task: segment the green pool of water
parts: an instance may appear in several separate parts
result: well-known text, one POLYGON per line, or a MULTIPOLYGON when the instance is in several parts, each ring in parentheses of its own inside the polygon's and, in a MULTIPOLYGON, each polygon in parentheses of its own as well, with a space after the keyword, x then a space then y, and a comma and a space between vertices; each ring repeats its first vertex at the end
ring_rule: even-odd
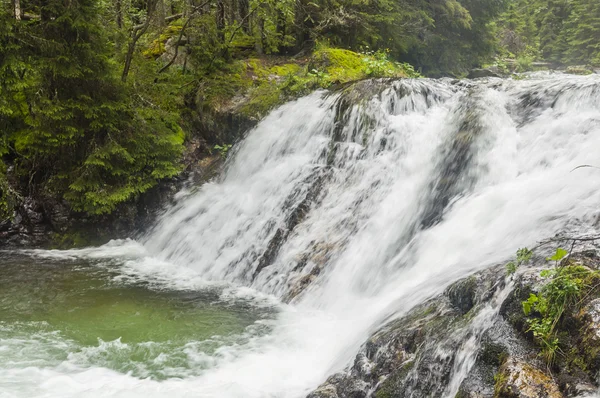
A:
POLYGON ((219 350, 229 345, 240 344, 265 331, 265 323, 260 321, 272 317, 272 311, 241 302, 232 303, 219 301, 219 291, 212 289, 201 291, 177 291, 160 289, 141 282, 123 282, 117 266, 108 266, 77 260, 51 260, 0 252, 0 372, 3 366, 8 368, 34 366, 50 367, 63 366, 93 367, 100 366, 144 378, 162 379, 195 375, 212 366, 219 360, 219 350))

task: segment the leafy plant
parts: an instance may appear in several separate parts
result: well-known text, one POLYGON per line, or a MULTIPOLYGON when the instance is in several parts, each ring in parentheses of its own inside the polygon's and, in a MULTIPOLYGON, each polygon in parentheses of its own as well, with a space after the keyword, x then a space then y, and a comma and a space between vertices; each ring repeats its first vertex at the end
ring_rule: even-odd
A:
POLYGON ((558 262, 568 255, 568 252, 565 250, 561 248, 557 248, 556 253, 552 256, 547 258, 547 261, 555 261, 557 264, 558 266, 558 262))
POLYGON ((223 159, 225 159, 227 156, 228 151, 231 149, 232 145, 228 144, 220 145, 217 144, 212 148, 218 151, 223 159))
POLYGON ((515 273, 518 267, 530 261, 533 254, 533 251, 526 248, 519 248, 516 253, 516 260, 506 264, 507 275, 511 275, 515 273))
MULTIPOLYGON (((534 339, 541 346, 543 358, 551 364, 560 350, 559 341, 556 330, 557 326, 566 310, 578 305, 581 298, 592 285, 592 281, 599 276, 596 272, 582 266, 568 265, 542 271, 539 276, 549 280, 537 294, 531 293, 528 299, 522 302, 523 313, 528 317, 527 322, 529 326, 528 331, 532 332, 534 339)), ((559 261, 567 256, 569 252, 559 247, 553 256, 547 258, 547 261, 555 261, 557 265, 559 261)))
POLYGON ((315 79, 315 82, 317 86, 328 86, 325 84, 323 84, 329 80, 329 76, 326 72, 318 70, 319 69, 312 69, 312 70, 308 72, 308 76, 309 76, 315 79))
POLYGON ((387 50, 379 50, 375 52, 371 51, 364 52, 365 56, 363 59, 365 66, 365 72, 367 76, 372 77, 382 77, 392 75, 394 74, 394 65, 388 58, 390 50, 386 49, 387 50))

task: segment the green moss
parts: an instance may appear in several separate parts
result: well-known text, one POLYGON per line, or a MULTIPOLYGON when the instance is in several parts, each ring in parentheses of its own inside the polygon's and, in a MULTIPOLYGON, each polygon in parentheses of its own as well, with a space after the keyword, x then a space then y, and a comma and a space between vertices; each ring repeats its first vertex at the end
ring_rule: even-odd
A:
POLYGON ((288 64, 277 65, 270 68, 270 72, 274 75, 281 77, 286 77, 298 75, 303 73, 303 69, 300 65, 293 63, 288 64))
POLYGON ((505 390, 508 379, 508 375, 501 371, 495 375, 494 378, 495 383, 494 386, 494 397, 500 397, 507 393, 505 390))
POLYGON ((340 49, 334 49, 330 48, 320 50, 315 53, 312 60, 315 69, 323 69, 330 77, 333 82, 340 83, 366 78, 364 58, 359 54, 348 50, 340 49))
POLYGON ((415 366, 415 361, 410 361, 405 364, 385 379, 375 394, 375 398, 390 398, 399 396, 402 383, 408 374, 415 366))
POLYGON ((265 82, 258 87, 250 92, 250 100, 244 104, 240 110, 242 113, 250 117, 254 117, 259 118, 264 116, 272 109, 281 103, 282 101, 281 89, 276 82, 265 82))
POLYGON ((588 371, 588 364, 585 358, 581 355, 579 350, 573 346, 571 349, 565 352, 567 367, 570 373, 575 373, 579 370, 586 372, 588 371))
POLYGON ((143 50, 142 53, 145 57, 152 58, 157 58, 161 56, 166 50, 165 43, 172 37, 180 34, 183 25, 175 23, 166 27, 164 31, 156 39, 151 42, 147 49, 143 50))
POLYGON ((334 48, 319 48, 309 59, 269 58, 251 58, 234 62, 206 77, 202 82, 198 91, 198 103, 210 112, 219 112, 229 108, 250 119, 258 119, 264 117, 269 111, 285 102, 309 93, 316 89, 329 87, 333 84, 341 84, 371 77, 405 77, 412 76, 406 67, 374 55, 361 54, 347 50, 334 48), (372 73, 374 63, 381 66, 381 73, 372 73))

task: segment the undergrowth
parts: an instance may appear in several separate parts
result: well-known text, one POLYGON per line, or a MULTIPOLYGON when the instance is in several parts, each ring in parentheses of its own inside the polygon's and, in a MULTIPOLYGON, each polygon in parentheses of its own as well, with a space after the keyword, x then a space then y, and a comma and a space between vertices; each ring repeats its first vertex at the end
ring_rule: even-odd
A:
MULTIPOLYGON (((530 294, 528 298, 522 302, 523 312, 527 318, 528 332, 532 333, 534 339, 541 349, 541 355, 550 366, 555 360, 557 354, 566 356, 558 336, 558 327, 565 314, 577 311, 584 300, 600 279, 600 273, 587 267, 571 263, 569 260, 570 254, 566 249, 558 248, 554 254, 545 261, 554 262, 554 267, 541 271, 540 275, 545 281, 539 292, 530 294)), ((533 251, 526 249, 518 249, 516 259, 508 263, 506 267, 508 274, 514 274, 519 266, 524 265, 532 259, 533 251)))

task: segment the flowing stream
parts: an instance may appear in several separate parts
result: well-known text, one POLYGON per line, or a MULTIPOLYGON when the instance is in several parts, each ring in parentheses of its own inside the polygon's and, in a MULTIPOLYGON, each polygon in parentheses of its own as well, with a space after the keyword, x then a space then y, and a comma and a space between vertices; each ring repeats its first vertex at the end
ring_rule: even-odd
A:
MULTIPOLYGON (((600 170, 577 166, 597 165, 600 140, 600 78, 537 74, 523 80, 457 81, 428 79, 366 82, 339 93, 318 92, 274 110, 233 149, 222 177, 200 187, 190 187, 142 239, 111 242, 103 247, 64 251, 0 252, 0 397, 144 397, 294 398, 304 397, 332 374, 348 366, 362 345, 379 326, 438 294, 454 281, 506 260, 516 249, 564 231, 589 232, 598 224, 600 170)), ((451 397, 474 361, 472 345, 498 312, 495 304, 475 318, 454 365, 454 377, 444 391, 451 397)))

